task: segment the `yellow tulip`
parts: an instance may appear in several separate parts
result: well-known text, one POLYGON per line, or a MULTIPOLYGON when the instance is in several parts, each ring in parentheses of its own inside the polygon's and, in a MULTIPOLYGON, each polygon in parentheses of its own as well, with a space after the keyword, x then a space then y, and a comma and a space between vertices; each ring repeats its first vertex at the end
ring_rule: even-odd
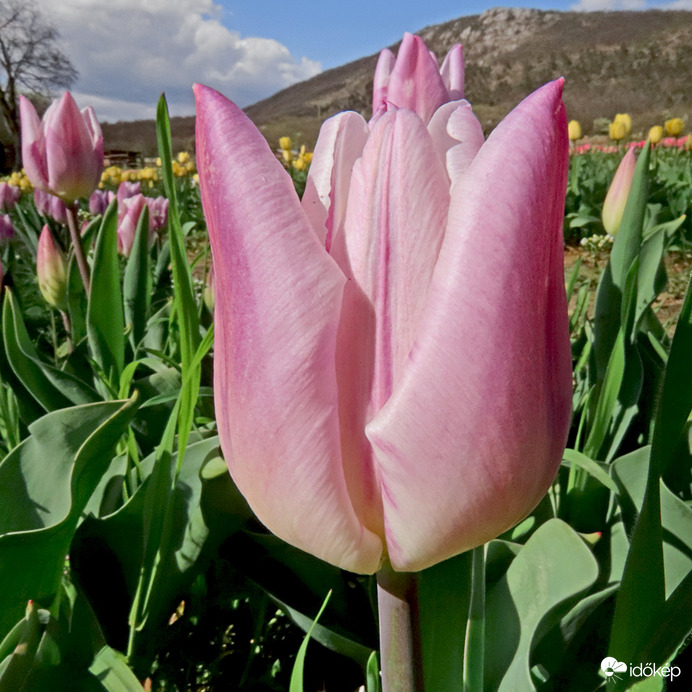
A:
POLYGON ((648 135, 648 138, 654 145, 660 142, 663 136, 663 127, 659 125, 650 128, 648 135))
POLYGON ((617 113, 614 119, 614 122, 618 122, 622 123, 625 129, 625 135, 629 135, 631 133, 632 125, 632 120, 630 115, 626 113, 617 113))
POLYGON ((609 124, 609 135, 612 140, 618 141, 623 140, 627 133, 625 124, 620 120, 615 120, 609 124))
POLYGON ((183 164, 187 163, 190 159, 190 155, 187 151, 182 151, 178 153, 177 158, 178 163, 183 164))
POLYGON ((682 132, 685 126, 684 121, 680 118, 676 118, 668 119, 665 123, 665 127, 666 131, 670 136, 675 137, 679 136, 682 132))
POLYGON ((582 132, 580 123, 576 120, 571 120, 568 125, 568 135, 570 140, 573 141, 579 140, 582 136, 582 132))
POLYGON ((286 163, 290 163, 293 159, 293 155, 291 150, 290 148, 288 149, 282 148, 282 152, 283 158, 286 163))
POLYGON ((290 151, 292 148, 292 143, 291 138, 287 136, 284 136, 279 138, 279 145, 282 150, 286 151, 290 151))

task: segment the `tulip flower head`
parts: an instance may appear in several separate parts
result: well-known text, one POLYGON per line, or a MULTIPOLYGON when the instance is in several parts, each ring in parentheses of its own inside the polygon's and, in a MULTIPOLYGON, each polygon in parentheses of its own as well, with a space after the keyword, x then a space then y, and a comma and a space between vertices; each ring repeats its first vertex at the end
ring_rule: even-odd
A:
POLYGON ((683 132, 685 125, 684 121, 680 118, 676 118, 668 119, 665 123, 665 129, 668 135, 672 137, 677 137, 683 132))
POLYGON ((118 244, 118 252, 125 257, 129 257, 135 237, 138 221, 146 203, 145 196, 138 194, 132 197, 128 197, 121 200, 118 205, 118 224, 117 228, 118 244))
POLYGON ((103 165, 103 139, 100 126, 92 108, 88 107, 80 111, 70 93, 66 92, 59 100, 53 102, 40 120, 32 103, 23 96, 19 96, 22 138, 22 155, 25 171, 33 186, 53 195, 70 204, 80 197, 88 197, 99 184, 103 165))
POLYGON ((97 188, 91 195, 89 199, 89 210, 91 214, 98 215, 104 214, 110 203, 116 196, 112 191, 98 190, 97 188))
POLYGON ((571 362, 562 259, 562 225, 568 154, 567 124, 559 79, 530 95, 484 140, 481 127, 467 103, 444 103, 429 117, 407 108, 391 107, 368 125, 357 113, 343 113, 326 121, 318 138, 302 204, 290 179, 260 133, 239 108, 212 89, 197 85, 197 156, 202 200, 211 240, 215 273, 215 402, 222 448, 233 479, 261 521, 284 540, 352 572, 373 573, 387 558, 395 570, 419 570, 492 539, 527 515, 547 491, 560 463, 569 424, 571 400, 571 362))
POLYGON ((35 206, 40 213, 50 218, 63 225, 67 225, 67 210, 64 202, 59 198, 36 187, 33 194, 35 206))
POLYGON ((663 135, 663 127, 659 125, 651 127, 648 134, 648 138, 653 145, 657 144, 662 141, 663 135))
POLYGON ((11 218, 8 214, 0 214, 0 245, 4 245, 6 242, 14 237, 14 229, 11 218))
POLYGON ((39 237, 37 252, 37 275, 40 292, 49 304, 63 311, 67 310, 67 276, 64 257, 61 251, 55 242, 49 227, 45 225, 39 237))
POLYGON ((168 216, 169 200, 162 196, 160 196, 155 198, 145 197, 145 201, 148 207, 149 213, 149 225, 151 233, 160 231, 167 224, 168 216))
POLYGON ((611 140, 618 141, 624 139, 627 133, 626 126, 623 122, 618 120, 615 120, 609 124, 609 136, 611 140))
POLYGON ((625 135, 631 134, 632 126, 632 120, 630 115, 626 113, 617 113, 613 121, 615 123, 621 123, 623 126, 625 131, 625 135))
POLYGON ((573 120, 568 123, 568 134, 570 141, 576 142, 577 140, 581 139, 582 135, 582 131, 580 123, 575 120, 573 120))
POLYGON ((619 165, 606 196, 603 206, 602 219, 604 227, 608 235, 613 237, 618 233, 635 170, 636 160, 634 149, 630 147, 619 165))
POLYGON ((373 86, 373 118, 392 108, 407 108, 416 112, 426 125, 437 109, 445 103, 464 98, 464 63, 462 46, 457 44, 449 51, 441 67, 420 37, 405 33, 396 58, 388 48, 381 51, 375 71, 373 86))
POLYGON ((21 195, 21 190, 17 187, 6 182, 2 181, 0 184, 0 211, 7 212, 14 208, 18 201, 21 195))

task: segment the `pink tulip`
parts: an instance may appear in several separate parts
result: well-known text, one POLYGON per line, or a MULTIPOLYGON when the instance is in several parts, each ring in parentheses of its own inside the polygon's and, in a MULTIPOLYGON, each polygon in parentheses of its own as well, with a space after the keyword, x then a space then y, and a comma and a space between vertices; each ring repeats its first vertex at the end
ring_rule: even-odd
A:
POLYGON ((135 237, 138 222, 146 203, 145 196, 138 194, 134 196, 122 199, 119 203, 118 208, 118 225, 117 229, 118 243, 118 252, 125 257, 129 257, 135 237))
POLYGON ((420 37, 405 33, 396 58, 387 48, 380 53, 375 72, 373 86, 373 118, 377 117, 391 108, 407 108, 415 111, 426 124, 438 108, 444 103, 464 98, 464 63, 462 47, 458 43, 449 51, 441 67, 420 37))
POLYGON ((103 139, 100 126, 91 106, 80 111, 70 93, 66 92, 61 98, 50 105, 41 121, 30 101, 20 95, 20 110, 22 137, 22 156, 26 174, 33 186, 58 197, 68 204, 82 197, 88 197, 99 184, 103 165, 103 139))
POLYGON ((49 227, 44 224, 38 243, 36 265, 39 288, 46 301, 51 305, 63 311, 67 309, 67 277, 64 258, 62 252, 56 245, 49 227))
POLYGON ((149 197, 145 198, 149 211, 149 223, 152 234, 162 229, 167 224, 168 218, 168 213, 169 201, 166 197, 158 196, 160 197, 153 198, 149 197))
POLYGON ((0 183, 0 211, 9 211, 15 207, 21 195, 21 190, 18 188, 4 181, 0 183))
POLYGON ((67 225, 67 211, 64 202, 59 198, 40 189, 34 189, 33 193, 35 206, 39 212, 45 216, 49 217, 63 225, 67 225))
POLYGON ((629 148, 619 164, 604 201, 602 212, 602 220, 604 228, 609 235, 614 237, 619 230, 634 174, 636 162, 635 152, 633 148, 629 148))
POLYGON ((8 214, 0 214, 0 245, 5 244, 6 242, 14 237, 14 229, 11 218, 8 214))
POLYGON ((549 488, 560 463, 570 419, 571 363, 562 257, 562 231, 568 155, 567 126, 560 79, 534 92, 498 126, 486 142, 468 104, 446 104, 436 112, 428 127, 414 111, 391 109, 371 126, 355 113, 342 113, 323 124, 301 206, 290 179, 259 132, 238 107, 213 90, 196 84, 198 165, 203 206, 209 229, 215 269, 215 403, 222 448, 233 478, 260 520, 282 539, 336 565, 356 572, 373 573, 388 558, 395 570, 416 571, 494 538, 526 516, 549 488))

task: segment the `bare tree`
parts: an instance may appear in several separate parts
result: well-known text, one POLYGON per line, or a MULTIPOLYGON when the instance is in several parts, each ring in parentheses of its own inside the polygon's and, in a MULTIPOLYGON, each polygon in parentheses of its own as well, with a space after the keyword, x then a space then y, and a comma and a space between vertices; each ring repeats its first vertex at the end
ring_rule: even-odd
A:
POLYGON ((56 29, 48 23, 35 3, 30 0, 0 0, 0 112, 12 137, 14 152, 11 158, 16 168, 20 162, 20 136, 18 98, 18 89, 34 95, 50 95, 52 89, 58 87, 67 88, 75 82, 78 74, 71 62, 59 47, 59 35, 56 29))

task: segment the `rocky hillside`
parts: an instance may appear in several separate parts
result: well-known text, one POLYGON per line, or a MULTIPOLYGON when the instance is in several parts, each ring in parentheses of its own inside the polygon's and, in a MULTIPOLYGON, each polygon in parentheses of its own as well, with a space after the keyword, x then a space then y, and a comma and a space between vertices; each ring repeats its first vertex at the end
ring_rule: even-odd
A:
MULTIPOLYGON (((593 133, 603 126, 599 120, 624 111, 633 114, 634 129, 642 132, 669 117, 680 116, 692 125, 692 11, 605 12, 583 13, 495 8, 483 13, 428 27, 418 31, 432 50, 441 58, 454 43, 463 43, 466 61, 466 94, 486 129, 490 130, 510 108, 536 87, 560 75, 566 77, 565 98, 569 117, 581 120, 585 133, 593 133)), ((312 146, 322 119, 342 110, 353 109, 369 115, 373 73, 377 54, 322 73, 311 79, 288 88, 245 109, 271 142, 283 133, 312 146)), ((190 119, 179 119, 189 142, 190 119)))

